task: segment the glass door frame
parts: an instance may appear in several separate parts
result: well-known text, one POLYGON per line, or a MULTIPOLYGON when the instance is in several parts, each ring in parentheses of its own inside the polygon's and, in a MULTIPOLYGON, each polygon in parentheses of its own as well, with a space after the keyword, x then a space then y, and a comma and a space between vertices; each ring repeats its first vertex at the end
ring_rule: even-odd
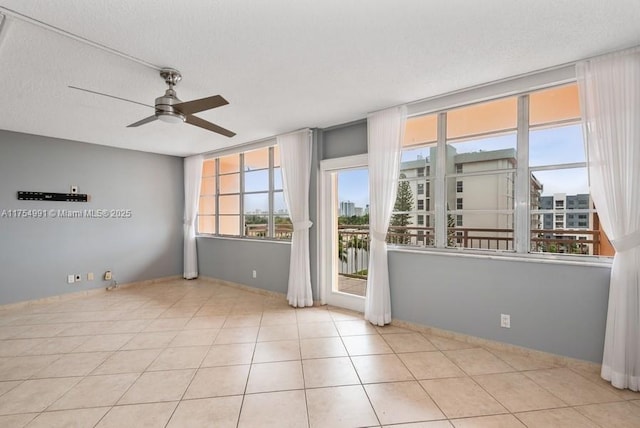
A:
POLYGON ((337 185, 337 173, 344 170, 368 168, 368 154, 351 156, 320 161, 320 199, 318 204, 319 232, 318 248, 319 260, 319 287, 321 304, 327 304, 357 311, 364 312, 365 297, 363 297, 337 291, 338 269, 336 257, 337 251, 337 214, 338 210, 337 185))

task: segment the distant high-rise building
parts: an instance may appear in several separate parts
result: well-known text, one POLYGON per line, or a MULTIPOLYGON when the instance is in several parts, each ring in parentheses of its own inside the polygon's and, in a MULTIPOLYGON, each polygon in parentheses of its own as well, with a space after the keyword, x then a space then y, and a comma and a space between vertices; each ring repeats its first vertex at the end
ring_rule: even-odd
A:
POLYGON ((355 212, 355 203, 350 201, 341 201, 340 203, 339 214, 340 216, 344 216, 349 217, 356 215, 355 212))

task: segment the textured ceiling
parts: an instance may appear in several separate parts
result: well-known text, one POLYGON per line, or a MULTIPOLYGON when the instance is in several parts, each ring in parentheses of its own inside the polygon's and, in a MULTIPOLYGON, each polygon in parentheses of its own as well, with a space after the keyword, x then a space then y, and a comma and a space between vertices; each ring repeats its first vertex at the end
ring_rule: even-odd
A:
POLYGON ((640 0, 545 0, 529 1, 495 0, 480 1, 464 0, 269 0, 181 0, 0 0, 8 15, 0 36, 0 129, 71 139, 105 145, 182 156, 240 144, 307 127, 323 127, 363 118, 368 112, 640 44, 640 0), (138 128, 125 128, 129 124, 152 114, 146 107, 68 89, 70 84, 149 104, 164 91, 165 85, 155 70, 13 17, 6 8, 156 65, 178 68, 184 76, 176 90, 183 101, 221 93, 231 104, 197 115, 238 133, 230 139, 185 124, 173 125, 157 121, 138 128))

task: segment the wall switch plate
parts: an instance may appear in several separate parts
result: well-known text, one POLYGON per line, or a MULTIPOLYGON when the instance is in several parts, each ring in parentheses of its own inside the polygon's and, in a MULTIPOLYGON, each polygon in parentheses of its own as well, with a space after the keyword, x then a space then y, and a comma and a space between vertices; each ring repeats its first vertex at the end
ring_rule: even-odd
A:
POLYGON ((73 284, 75 281, 75 275, 72 274, 67 276, 67 283, 69 284, 73 284))
POLYGON ((500 324, 502 328, 510 328, 510 315, 508 314, 501 314, 501 319, 500 324))
POLYGON ((253 270, 252 273, 252 277, 255 279, 257 277, 257 273, 256 270, 253 270))
POLYGON ((104 275, 104 279, 107 280, 112 280, 112 272, 110 271, 106 271, 104 275))
POLYGON ((87 274, 87 280, 89 281, 93 281, 94 279, 94 274, 95 273, 91 272, 87 274))

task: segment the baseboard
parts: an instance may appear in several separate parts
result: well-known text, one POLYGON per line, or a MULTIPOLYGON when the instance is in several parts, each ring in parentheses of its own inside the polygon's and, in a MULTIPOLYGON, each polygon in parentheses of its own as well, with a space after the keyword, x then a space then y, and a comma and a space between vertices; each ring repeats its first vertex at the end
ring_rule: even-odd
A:
MULTIPOLYGON (((286 299, 286 293, 278 292, 264 289, 257 287, 233 282, 215 278, 211 277, 201 276, 197 278, 202 281, 212 282, 217 284, 224 285, 236 288, 246 291, 254 293, 271 297, 280 298, 286 299)), ((313 307, 323 306, 319 300, 318 301, 314 300, 313 307)))
POLYGON ((286 298, 286 295, 283 293, 264 289, 256 287, 220 279, 211 277, 203 276, 199 276, 197 280, 214 283, 220 285, 222 285, 239 289, 253 293, 262 295, 270 297, 281 298, 286 298))
POLYGON ((22 301, 18 302, 0 305, 0 310, 6 310, 19 309, 27 307, 53 303, 58 303, 73 300, 82 297, 86 297, 100 294, 108 292, 113 292, 119 289, 127 288, 135 286, 140 286, 163 282, 172 281, 183 277, 180 275, 177 275, 146 280, 120 284, 114 289, 108 290, 104 287, 95 288, 58 295, 50 296, 38 299, 22 301))
POLYGON ((601 364, 588 361, 523 347, 507 343, 468 335, 438 328, 426 326, 419 324, 400 320, 392 319, 391 325, 415 331, 471 344, 498 351, 504 351, 527 357, 531 357, 556 366, 564 366, 596 373, 600 373, 601 364))

